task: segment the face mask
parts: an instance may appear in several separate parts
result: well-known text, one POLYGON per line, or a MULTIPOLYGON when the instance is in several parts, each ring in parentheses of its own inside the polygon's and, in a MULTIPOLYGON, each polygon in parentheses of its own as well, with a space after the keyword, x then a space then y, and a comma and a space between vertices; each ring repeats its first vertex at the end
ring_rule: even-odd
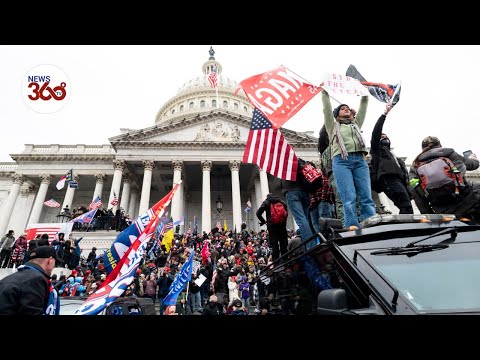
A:
POLYGON ((386 138, 382 139, 381 138, 380 143, 383 147, 384 146, 390 147, 390 140, 386 138))

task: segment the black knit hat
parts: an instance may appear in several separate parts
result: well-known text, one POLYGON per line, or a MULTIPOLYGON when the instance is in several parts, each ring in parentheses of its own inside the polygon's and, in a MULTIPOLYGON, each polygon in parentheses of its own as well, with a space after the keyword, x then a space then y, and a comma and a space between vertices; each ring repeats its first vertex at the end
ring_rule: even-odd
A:
POLYGON ((340 108, 343 106, 347 106, 348 108, 348 105, 346 104, 340 104, 340 105, 336 107, 333 111, 333 114, 334 118, 337 118, 339 114, 340 108))

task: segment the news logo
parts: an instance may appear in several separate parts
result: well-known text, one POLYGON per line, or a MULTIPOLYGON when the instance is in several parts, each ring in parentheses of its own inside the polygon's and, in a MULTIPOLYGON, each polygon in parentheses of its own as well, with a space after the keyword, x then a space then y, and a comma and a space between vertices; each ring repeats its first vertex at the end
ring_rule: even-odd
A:
POLYGON ((60 110, 67 102, 71 93, 71 84, 66 74, 61 69, 56 66, 48 64, 43 64, 32 68, 24 77, 22 83, 22 97, 27 106, 34 111, 42 114, 54 113, 60 110))

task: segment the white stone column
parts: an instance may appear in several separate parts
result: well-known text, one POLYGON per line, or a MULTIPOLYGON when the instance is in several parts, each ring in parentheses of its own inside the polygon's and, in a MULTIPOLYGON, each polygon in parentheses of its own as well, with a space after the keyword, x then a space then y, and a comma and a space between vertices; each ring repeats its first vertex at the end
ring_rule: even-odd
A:
POLYGON ((2 207, 2 213, 0 219, 0 237, 6 234, 8 225, 11 217, 14 206, 20 191, 20 188, 24 181, 24 178, 22 174, 13 174, 13 183, 9 193, 9 195, 2 207))
MULTIPOLYGON (((177 221, 180 217, 184 215, 182 212, 183 196, 182 197, 183 187, 183 182, 177 190, 173 198, 171 204, 171 214, 173 221, 177 221)), ((181 180, 183 167, 183 160, 175 160, 171 162, 174 169, 173 184, 177 183, 181 180)))
POLYGON ((270 191, 269 190, 268 180, 267 173, 263 170, 259 168, 258 167, 260 177, 261 191, 262 201, 266 199, 267 195, 270 191))
POLYGON ((258 204, 257 199, 255 193, 255 188, 252 188, 250 192, 249 192, 252 205, 251 212, 250 212, 252 220, 251 224, 249 224, 251 230, 258 231, 259 231, 259 227, 258 220, 256 215, 256 211, 257 211, 260 204, 258 204))
POLYGON ((144 213, 149 209, 150 199, 152 172, 155 165, 154 161, 144 160, 143 162, 144 170, 144 174, 142 188, 140 203, 139 210, 139 215, 144 213))
POLYGON ((51 181, 51 175, 46 173, 39 175, 41 181, 39 189, 37 193, 30 217, 28 223, 38 223, 40 218, 46 196, 48 189, 48 187, 51 181))
MULTIPOLYGON (((112 185, 109 197, 108 202, 106 205, 107 210, 111 205, 110 205, 115 195, 120 198, 120 190, 123 171, 125 167, 125 161, 116 159, 114 161, 113 159, 114 174, 113 176, 112 185)), ((117 205, 113 206, 112 211, 115 215, 115 213, 118 207, 118 203, 117 205)))
MULTIPOLYGON (((260 175, 258 174, 254 176, 255 197, 255 201, 257 205, 255 212, 257 210, 265 199, 266 195, 264 199, 262 196, 262 190, 260 180, 260 175)), ((266 230, 266 225, 260 226, 258 221, 256 220, 255 225, 256 223, 256 231, 266 230)), ((263 216, 266 220, 266 216, 264 212, 263 216)), ((257 219, 256 215, 255 214, 255 219, 257 219)))
POLYGON ((99 196, 101 200, 102 196, 103 188, 105 177, 106 179, 106 174, 102 173, 98 173, 100 174, 95 174, 96 182, 94 193, 92 199, 92 201, 96 199, 97 197, 98 196, 99 196))
MULTIPOLYGON (((61 212, 67 205, 71 212, 72 208, 72 205, 75 192, 76 189, 71 187, 70 188, 70 183, 67 183, 67 190, 64 199, 61 209, 61 212)), ((74 174, 73 177, 75 182, 78 182, 79 178, 79 176, 78 174, 74 174)))
POLYGON ((22 233, 26 228, 33 206, 38 187, 24 183, 20 189, 20 193, 15 204, 10 221, 8 227, 7 225, 8 230, 13 229, 17 235, 22 233))
POLYGON ((124 174, 123 177, 124 182, 123 185, 123 190, 120 203, 120 208, 124 210, 126 214, 127 212, 128 214, 128 209, 130 197, 131 185, 132 178, 130 174, 124 174))
POLYGON ((209 233, 212 228, 211 223, 211 199, 210 180, 210 176, 212 164, 212 161, 206 160, 201 162, 203 175, 202 190, 202 208, 201 229, 207 233, 209 233))
POLYGON ((241 230, 242 220, 241 195, 240 192, 240 182, 239 177, 240 161, 234 160, 229 162, 229 166, 231 171, 232 187, 232 204, 233 220, 233 224, 232 229, 236 228, 241 230))
POLYGON ((136 187, 132 186, 131 185, 131 190, 129 204, 129 208, 127 213, 132 221, 137 218, 138 215, 140 215, 135 212, 136 203, 138 198, 138 191, 136 187))

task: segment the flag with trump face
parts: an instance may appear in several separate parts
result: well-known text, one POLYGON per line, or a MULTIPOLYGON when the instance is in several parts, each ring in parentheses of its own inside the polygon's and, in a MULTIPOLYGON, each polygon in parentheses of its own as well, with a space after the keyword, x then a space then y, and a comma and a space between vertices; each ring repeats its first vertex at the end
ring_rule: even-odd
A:
POLYGON ((292 181, 296 180, 298 160, 293 148, 289 145, 279 129, 273 129, 271 124, 265 116, 257 109, 255 109, 253 115, 251 126, 242 160, 245 163, 250 163, 258 165, 261 169, 278 178, 292 181))
POLYGON ((262 111, 271 123, 274 129, 278 129, 301 109, 307 103, 322 90, 322 89, 307 82, 303 78, 284 66, 281 66, 261 74, 255 75, 240 82, 240 88, 244 90, 250 102, 257 108, 262 111))

